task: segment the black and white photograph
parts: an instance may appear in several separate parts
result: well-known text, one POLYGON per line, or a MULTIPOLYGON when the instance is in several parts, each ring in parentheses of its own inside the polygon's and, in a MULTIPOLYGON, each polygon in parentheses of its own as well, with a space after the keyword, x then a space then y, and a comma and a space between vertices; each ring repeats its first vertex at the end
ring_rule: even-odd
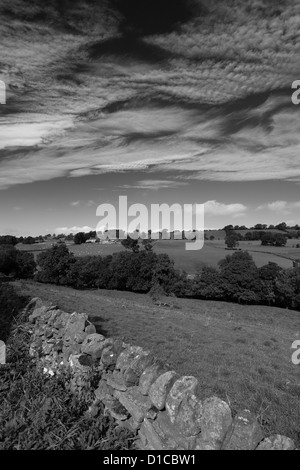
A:
POLYGON ((78 451, 91 449, 96 466, 200 465, 202 450, 300 450, 300 0, 0 0, 0 450, 78 451))

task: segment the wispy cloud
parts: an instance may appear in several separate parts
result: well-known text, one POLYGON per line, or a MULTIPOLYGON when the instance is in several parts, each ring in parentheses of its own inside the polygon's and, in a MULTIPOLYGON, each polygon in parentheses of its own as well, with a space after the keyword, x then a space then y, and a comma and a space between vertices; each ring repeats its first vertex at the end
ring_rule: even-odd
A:
POLYGON ((263 204, 257 207, 257 211, 267 210, 285 215, 291 214, 293 211, 298 210, 300 209, 300 201, 291 201, 277 200, 279 201, 275 201, 268 203, 263 204))
POLYGON ((54 229, 54 233, 57 234, 67 234, 72 233, 74 234, 80 232, 88 232, 93 231, 96 229, 89 226, 73 226, 71 227, 58 227, 54 229))
POLYGON ((239 203, 231 203, 229 204, 221 203, 215 200, 211 200, 206 202, 205 203, 204 205, 205 215, 211 215, 226 216, 230 215, 235 216, 240 216, 246 212, 248 208, 244 205, 239 203))
MULTIPOLYGON (((48 10, 50 21, 42 24, 33 20, 39 7, 34 9, 22 0, 17 8, 10 0, 4 0, 0 24, 4 31, 1 52, 0 74, 8 86, 7 105, 0 108, 0 190, 14 185, 49 180, 60 177, 79 177, 105 173, 130 172, 143 169, 162 172, 161 187, 175 187, 168 180, 168 173, 177 171, 181 182, 175 180, 175 185, 182 186, 191 179, 218 181, 286 180, 300 182, 300 127, 297 108, 291 104, 289 91, 293 80, 299 77, 299 26, 300 4, 288 0, 279 5, 262 0, 258 2, 247 0, 238 5, 233 1, 218 0, 218 9, 210 1, 203 1, 206 13, 189 19, 170 32, 129 39, 121 36, 124 30, 121 14, 106 1, 91 5, 71 7, 60 18, 60 26, 56 27, 57 12, 52 4, 48 10)), ((137 183, 136 188, 153 189, 155 185, 146 180, 137 183)))

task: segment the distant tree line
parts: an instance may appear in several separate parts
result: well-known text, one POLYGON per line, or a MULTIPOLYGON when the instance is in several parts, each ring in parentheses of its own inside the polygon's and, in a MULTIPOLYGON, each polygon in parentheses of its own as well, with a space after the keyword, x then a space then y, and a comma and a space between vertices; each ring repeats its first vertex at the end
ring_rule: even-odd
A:
POLYGON ((94 288, 124 290, 136 292, 148 292, 155 287, 159 287, 167 294, 171 294, 181 297, 229 301, 244 304, 260 304, 291 308, 300 310, 300 268, 283 269, 275 263, 270 262, 259 269, 250 254, 245 251, 237 251, 221 260, 217 268, 205 267, 192 279, 186 273, 175 269, 173 261, 165 254, 157 254, 151 250, 143 249, 135 252, 133 244, 130 251, 119 252, 108 256, 88 256, 77 258, 62 244, 40 253, 37 259, 39 269, 34 278, 40 282, 69 286, 74 288, 85 289, 94 288))
POLYGON ((238 225, 232 226, 234 225, 226 225, 223 229, 225 232, 229 230, 278 230, 282 231, 291 230, 300 231, 300 227, 298 224, 291 226, 290 226, 284 222, 282 222, 276 225, 261 224, 257 224, 251 227, 247 227, 244 225, 240 226, 238 225))
MULTIPOLYGON (((279 232, 265 231, 259 231, 247 232, 244 236, 240 233, 234 230, 226 230, 225 243, 228 248, 236 248, 239 244, 240 241, 261 241, 261 245, 268 246, 274 246, 281 247, 286 245, 288 238, 292 238, 291 234, 279 232)), ((297 239, 300 235, 300 232, 298 232, 292 237, 297 239)))

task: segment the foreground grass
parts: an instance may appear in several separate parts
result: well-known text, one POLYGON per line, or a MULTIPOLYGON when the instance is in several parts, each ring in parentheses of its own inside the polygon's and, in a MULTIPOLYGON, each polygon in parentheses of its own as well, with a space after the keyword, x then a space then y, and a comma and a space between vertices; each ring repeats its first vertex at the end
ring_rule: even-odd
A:
POLYGON ((159 307, 153 304, 149 296, 125 292, 98 290, 100 291, 78 291, 68 288, 22 281, 15 284, 19 292, 26 295, 37 296, 57 304, 68 312, 77 311, 88 313, 100 332, 106 335, 121 338, 125 341, 150 350, 181 374, 195 376, 199 379, 198 394, 202 399, 214 395, 226 400, 234 411, 247 408, 256 413, 267 434, 278 433, 293 438, 300 446, 300 367, 293 364, 291 360, 293 341, 300 338, 300 319, 299 312, 262 306, 244 306, 222 302, 181 299, 165 299, 172 307, 159 307))
POLYGON ((135 437, 126 429, 117 427, 113 419, 104 414, 104 409, 101 409, 96 417, 92 418, 86 415, 86 411, 90 403, 89 397, 76 398, 68 388, 69 379, 68 374, 50 378, 45 376, 36 369, 36 365, 28 355, 28 348, 30 337, 30 325, 26 324, 26 318, 17 317, 7 343, 9 368, 0 368, 0 450, 126 450, 132 447, 135 437))

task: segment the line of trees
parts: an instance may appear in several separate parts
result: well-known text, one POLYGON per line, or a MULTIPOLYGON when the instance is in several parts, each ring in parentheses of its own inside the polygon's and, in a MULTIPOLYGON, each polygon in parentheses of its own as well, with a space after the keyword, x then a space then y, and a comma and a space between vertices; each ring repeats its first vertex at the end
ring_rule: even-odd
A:
POLYGON ((298 232, 293 236, 290 234, 280 232, 264 231, 259 231, 247 232, 244 236, 240 233, 234 230, 226 230, 225 243, 228 248, 236 248, 239 244, 240 241, 261 241, 261 244, 265 246, 274 246, 281 247, 286 245, 288 238, 297 238, 300 234, 298 232))
POLYGON ((99 256, 88 256, 77 258, 70 252, 65 245, 57 245, 46 251, 39 254, 37 259, 39 270, 35 277, 36 281, 69 286, 76 288, 95 288, 125 290, 136 292, 147 292, 151 289, 158 286, 166 293, 182 297, 229 301, 250 304, 260 304, 291 308, 300 310, 300 268, 284 269, 271 262, 259 269, 250 254, 245 251, 237 251, 221 260, 217 268, 209 267, 204 267, 201 272, 192 279, 185 273, 175 269, 173 261, 165 254, 157 254, 150 250, 144 249, 136 251, 131 247, 132 251, 126 251, 103 257, 99 256))
POLYGON ((293 226, 290 226, 284 222, 282 222, 276 225, 260 224, 260 223, 255 225, 251 227, 247 227, 244 225, 240 226, 238 225, 232 226, 234 225, 227 225, 222 229, 226 231, 229 230, 278 230, 282 231, 291 230, 300 231, 300 226, 297 224, 293 226))
POLYGON ((51 249, 40 252, 35 263, 33 254, 17 250, 13 245, 0 245, 0 273, 26 279, 32 278, 40 282, 68 286, 80 289, 98 288, 107 289, 126 290, 136 292, 148 292, 152 289, 158 287, 167 294, 173 294, 179 297, 196 298, 229 301, 250 304, 263 304, 290 308, 300 310, 300 267, 284 269, 271 262, 258 268, 250 254, 246 251, 237 251, 221 260, 217 268, 205 266, 192 280, 185 272, 175 269, 174 262, 167 254, 158 254, 154 252, 148 241, 137 250, 135 241, 130 241, 130 245, 128 250, 105 256, 88 256, 76 258, 63 243, 55 245, 51 249))

